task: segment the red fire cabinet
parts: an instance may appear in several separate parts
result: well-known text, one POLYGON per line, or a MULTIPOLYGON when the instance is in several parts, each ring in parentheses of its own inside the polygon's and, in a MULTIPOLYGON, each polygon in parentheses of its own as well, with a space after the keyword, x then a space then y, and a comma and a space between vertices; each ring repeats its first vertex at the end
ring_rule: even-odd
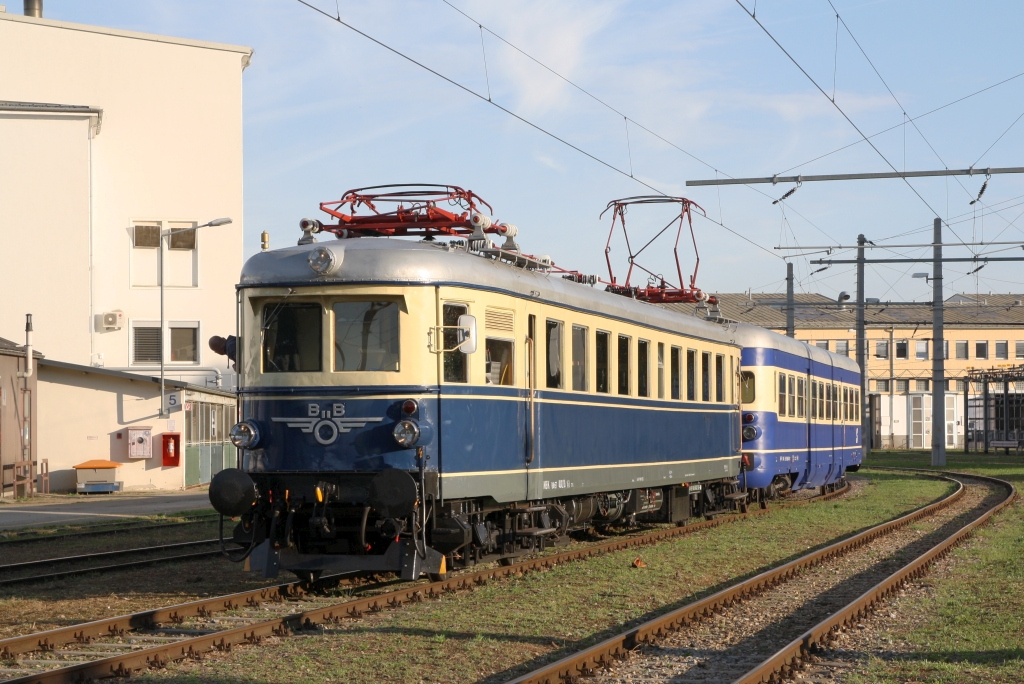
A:
POLYGON ((172 433, 166 432, 161 434, 161 443, 162 465, 176 467, 180 465, 181 445, 181 438, 180 433, 172 433))

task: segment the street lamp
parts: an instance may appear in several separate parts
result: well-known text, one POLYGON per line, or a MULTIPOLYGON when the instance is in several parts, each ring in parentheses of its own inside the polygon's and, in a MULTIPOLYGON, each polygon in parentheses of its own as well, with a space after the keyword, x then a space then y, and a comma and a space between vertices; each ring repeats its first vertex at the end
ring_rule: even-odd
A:
POLYGON ((161 398, 159 414, 160 419, 168 418, 170 413, 166 406, 165 382, 164 337, 165 339, 164 300, 164 239, 174 234, 198 230, 199 228, 221 226, 232 223, 232 218, 217 218, 205 224, 188 228, 176 229, 161 229, 160 233, 159 254, 160 317, 160 392, 161 398))

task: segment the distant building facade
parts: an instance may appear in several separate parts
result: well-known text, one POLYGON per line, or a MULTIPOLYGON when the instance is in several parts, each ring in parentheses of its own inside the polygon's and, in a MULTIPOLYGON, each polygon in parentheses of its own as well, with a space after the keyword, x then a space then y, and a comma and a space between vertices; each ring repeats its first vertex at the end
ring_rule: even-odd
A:
POLYGON ((213 334, 231 334, 235 326, 234 286, 242 264, 242 73, 253 53, 250 48, 108 29, 0 12, 0 63, 4 64, 0 101, 0 286, 6 300, 0 310, 0 335, 18 340, 26 313, 34 313, 36 345, 52 360, 150 374, 158 367, 162 338, 168 376, 195 383, 231 386, 233 373, 224 358, 213 354, 201 341, 213 334), (218 217, 232 217, 233 224, 182 233, 161 242, 158 231, 200 225, 218 217), (158 251, 164 250, 165 328, 160 331, 158 251))
MULTIPOLYGON (((203 340, 234 333, 236 316, 235 284, 243 262, 242 75, 252 56, 251 48, 67 23, 0 11, 0 292, 0 337, 21 340, 26 313, 33 313, 36 347, 46 356, 32 381, 29 439, 36 459, 49 461, 54 491, 75 489, 73 465, 92 458, 117 461, 124 488, 175 488, 203 482, 235 457, 224 445, 226 426, 234 422, 234 396, 226 391, 236 385, 228 360, 211 352, 203 340), (128 430, 150 427, 153 450, 177 435, 181 460, 132 457, 127 448, 128 430), (162 355, 173 394, 184 403, 168 419, 158 419, 159 393, 154 381, 162 355), (161 240, 161 231, 194 227, 220 217, 232 218, 232 224, 183 232, 161 240), (165 289, 165 325, 160 329, 160 279, 165 289)), ((7 485, 12 459, 22 459, 10 425, 24 397, 7 386, 16 349, 7 349, 2 371, 0 460, 7 485)))
MULTIPOLYGON (((936 351, 932 342, 931 307, 888 307, 870 304, 866 310, 867 364, 867 391, 875 448, 930 449, 932 442, 932 359, 936 351)), ((945 441, 948 449, 964 449, 967 430, 972 428, 965 401, 981 389, 967 385, 968 369, 995 369, 1024 364, 1024 294, 980 295, 957 294, 948 298, 944 310, 944 344, 941 352, 945 359, 945 441)), ((795 338, 856 359, 856 310, 851 303, 838 310, 835 300, 816 294, 795 295, 795 338)), ((717 295, 722 317, 765 327, 784 334, 786 329, 785 294, 726 293, 717 295)), ((1019 402, 1024 399, 1024 383, 1010 383, 1006 390, 1019 402)))

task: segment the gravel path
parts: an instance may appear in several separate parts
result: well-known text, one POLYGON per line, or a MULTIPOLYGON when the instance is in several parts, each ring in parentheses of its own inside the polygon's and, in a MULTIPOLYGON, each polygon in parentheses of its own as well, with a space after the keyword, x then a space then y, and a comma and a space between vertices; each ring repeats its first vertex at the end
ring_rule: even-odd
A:
MULTIPOLYGON (((708 684, 733 681, 828 616, 974 518, 1004 495, 1000 488, 980 481, 964 479, 966 490, 963 497, 938 513, 894 532, 862 548, 808 570, 781 586, 667 637, 658 644, 644 648, 593 680, 597 682, 660 682, 708 684)), ((844 664, 835 661, 836 651, 823 652, 814 667, 801 673, 801 682, 839 682, 833 675, 856 666, 852 658, 844 664)), ((859 624, 856 631, 866 629, 865 625, 859 624)), ((887 607, 880 612, 888 615, 887 607)))

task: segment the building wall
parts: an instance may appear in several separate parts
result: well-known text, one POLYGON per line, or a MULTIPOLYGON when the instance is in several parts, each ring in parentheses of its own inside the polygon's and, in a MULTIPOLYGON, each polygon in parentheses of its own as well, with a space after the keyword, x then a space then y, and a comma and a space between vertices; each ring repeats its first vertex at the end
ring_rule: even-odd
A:
POLYGON ((196 251, 166 251, 166 318, 170 326, 197 327, 198 356, 196 362, 169 363, 169 375, 202 383, 214 367, 230 375, 226 362, 207 349, 202 339, 235 331, 234 288, 242 262, 242 71, 252 52, 247 48, 133 33, 0 13, 0 63, 5 64, 2 99, 102 108, 102 117, 0 112, 0 231, 6 243, 0 253, 0 287, 10 298, 0 310, 0 336, 17 338, 25 313, 34 312, 37 345, 50 359, 150 373, 157 364, 132 362, 132 327, 158 323, 157 250, 133 247, 133 224, 150 221, 165 228, 197 225, 219 217, 232 217, 233 225, 198 230, 196 251), (115 309, 124 312, 124 326, 114 332, 97 331, 96 316, 115 309))
MULTIPOLYGON (((876 414, 878 441, 874 448, 916 449, 931 449, 931 382, 934 347, 931 342, 931 327, 913 328, 868 329, 867 396, 877 395, 879 410, 876 414), (886 342, 888 359, 878 353, 877 342, 886 342), (906 357, 898 357, 897 343, 906 343, 906 357), (925 343, 925 358, 918 358, 918 342, 925 343), (915 416, 915 401, 921 413, 915 416), (915 431, 915 422, 921 423, 915 431)), ((949 393, 946 397, 946 448, 959 449, 964 448, 966 424, 964 405, 965 380, 969 370, 995 368, 1024 364, 1024 329, 1016 327, 994 328, 971 328, 947 326, 944 331, 948 347, 948 356, 944 364, 949 393), (967 358, 957 358, 957 342, 967 343, 967 358), (979 342, 987 343, 986 358, 979 358, 977 346, 979 342), (1006 356, 997 355, 997 343, 1006 343, 1006 356)), ((831 351, 841 350, 844 341, 850 357, 855 358, 855 334, 844 328, 797 330, 795 338, 811 343, 827 344, 831 351)), ((1024 386, 1011 385, 1009 391, 1013 393, 1024 393, 1024 386)), ((972 397, 976 388, 970 388, 972 397)))

